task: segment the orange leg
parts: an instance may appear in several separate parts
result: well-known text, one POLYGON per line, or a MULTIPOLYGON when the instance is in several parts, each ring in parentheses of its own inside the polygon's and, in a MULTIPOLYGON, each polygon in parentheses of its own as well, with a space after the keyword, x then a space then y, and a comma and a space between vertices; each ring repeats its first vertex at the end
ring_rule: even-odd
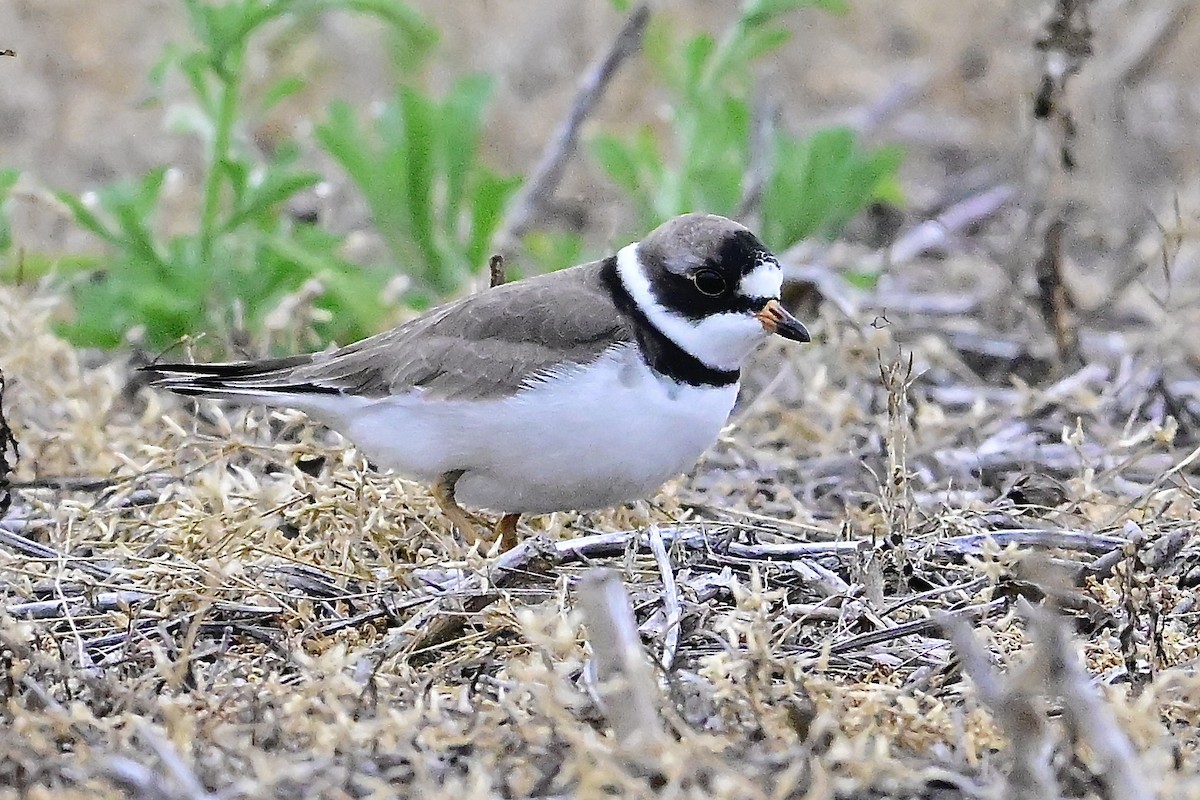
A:
POLYGON ((495 527, 495 533, 500 540, 500 550, 503 552, 510 550, 518 544, 517 530, 517 525, 521 515, 518 513, 510 513, 503 516, 497 523, 495 527))
POLYGON ((455 485, 464 473, 464 470, 453 470, 442 475, 432 488, 432 493, 443 513, 459 531, 469 545, 479 541, 488 527, 485 522, 464 510, 455 500, 455 485))

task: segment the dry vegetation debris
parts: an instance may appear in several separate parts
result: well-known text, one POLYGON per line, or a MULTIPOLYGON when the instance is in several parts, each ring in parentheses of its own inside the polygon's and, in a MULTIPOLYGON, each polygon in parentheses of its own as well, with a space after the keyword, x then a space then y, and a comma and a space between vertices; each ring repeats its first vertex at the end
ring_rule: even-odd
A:
POLYGON ((1200 798, 1199 545, 1194 477, 1200 456, 1195 400, 1175 378, 1133 356, 1109 365, 1097 360, 1040 386, 980 381, 942 335, 901 344, 864 297, 855 298, 863 325, 830 310, 822 315, 823 344, 798 353, 765 352, 752 372, 733 426, 693 476, 672 484, 648 507, 542 518, 526 543, 502 556, 463 551, 422 489, 370 470, 353 448, 292 413, 194 406, 137 388, 127 364, 77 353, 50 333, 53 297, 6 288, 0 296, 0 362, 7 378, 4 413, 20 443, 8 513, 0 523, 0 674, 7 739, 0 784, 31 797, 431 796, 934 797, 1054 796, 1200 798))

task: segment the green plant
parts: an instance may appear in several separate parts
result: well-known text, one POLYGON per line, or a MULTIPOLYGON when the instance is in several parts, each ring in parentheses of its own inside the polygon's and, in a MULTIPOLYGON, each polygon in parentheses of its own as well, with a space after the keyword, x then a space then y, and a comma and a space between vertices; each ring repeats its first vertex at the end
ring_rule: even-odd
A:
MULTIPOLYGON (((592 151, 604 172, 635 202, 641 228, 646 229, 676 214, 699 209, 733 216, 742 201, 751 167, 752 114, 750 96, 754 63, 784 45, 791 35, 780 23, 784 15, 809 6, 836 12, 845 10, 841 0, 750 0, 720 41, 705 33, 681 43, 666 24, 653 25, 646 39, 646 54, 673 94, 672 114, 667 138, 646 126, 630 140, 604 135, 592 140, 592 151)), ((893 178, 901 157, 897 149, 862 153, 849 130, 837 129, 802 139, 777 131, 771 138, 763 193, 764 239, 779 250, 809 235, 832 235, 870 200, 898 197, 893 178)))
POLYGON ((14 169, 0 169, 0 255, 6 255, 13 246, 11 220, 11 192, 20 176, 19 170, 14 169))
POLYGON ((900 205, 903 200, 895 175, 902 161, 902 151, 897 147, 885 147, 865 152, 858 144, 854 132, 846 128, 830 128, 800 139, 782 135, 775 137, 774 165, 763 192, 763 217, 762 234, 765 240, 782 248, 815 235, 832 238, 856 214, 873 201, 885 201, 900 205))
POLYGON ((457 289, 471 274, 477 274, 488 254, 487 250, 507 201, 521 180, 497 175, 479 160, 479 142, 485 108, 491 91, 491 81, 483 76, 470 76, 458 82, 441 102, 403 86, 395 100, 386 104, 369 124, 361 123, 347 103, 336 103, 331 107, 328 120, 317 128, 316 135, 323 148, 334 157, 363 195, 397 265, 412 276, 416 296, 426 302, 457 289))
POLYGON ((320 303, 332 313, 321 327, 321 338, 350 339, 371 331, 383 312, 380 290, 388 276, 381 270, 364 269, 340 258, 341 237, 289 218, 283 209, 288 200, 317 183, 320 176, 298 168, 296 148, 285 144, 264 160, 239 135, 250 118, 266 114, 274 104, 304 87, 301 79, 288 75, 266 88, 256 106, 248 102, 244 67, 250 41, 270 24, 299 23, 324 10, 339 9, 368 13, 389 23, 398 36, 413 42, 413 50, 428 46, 432 30, 404 4, 387 0, 231 0, 222 3, 183 0, 194 43, 188 47, 172 46, 150 76, 158 86, 173 69, 184 77, 194 105, 172 112, 176 127, 196 136, 204 146, 199 218, 196 229, 185 234, 163 235, 160 217, 167 169, 157 168, 138 180, 117 183, 97 190, 89 201, 61 192, 59 196, 79 224, 109 244, 112 254, 103 269, 73 282, 75 317, 63 325, 63 333, 81 345, 116 346, 131 327, 143 327, 147 344, 160 348, 190 332, 214 327, 228 329, 235 302, 245 305, 252 328, 285 296, 310 278, 320 279, 326 291, 320 303))

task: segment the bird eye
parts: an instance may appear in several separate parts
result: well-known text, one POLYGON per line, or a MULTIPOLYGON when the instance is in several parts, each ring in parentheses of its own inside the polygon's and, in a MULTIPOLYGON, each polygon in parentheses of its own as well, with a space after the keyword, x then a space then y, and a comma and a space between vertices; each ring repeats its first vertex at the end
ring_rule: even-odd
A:
POLYGON ((710 269, 701 269, 695 273, 692 277, 693 282, 700 293, 710 297, 716 297, 724 294, 727 288, 727 284, 725 278, 717 271, 710 269))

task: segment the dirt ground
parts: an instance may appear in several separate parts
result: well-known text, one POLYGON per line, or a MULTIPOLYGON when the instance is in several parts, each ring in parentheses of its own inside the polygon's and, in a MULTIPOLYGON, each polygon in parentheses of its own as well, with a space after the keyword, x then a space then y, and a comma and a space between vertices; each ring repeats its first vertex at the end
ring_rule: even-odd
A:
MULTIPOLYGON (((1061 102, 1076 130, 1064 139, 1063 116, 1035 117, 1048 59, 1033 45, 1044 32, 1049 3, 858 2, 843 16, 797 15, 794 40, 760 77, 796 131, 848 122, 874 142, 906 146, 902 224, 881 249, 873 219, 856 219, 842 242, 785 253, 789 303, 817 335, 811 347, 768 346, 754 360, 729 429, 696 468, 646 503, 596 514, 557 514, 531 521, 526 542, 505 556, 464 549, 424 488, 373 471, 347 442, 292 413, 190 405, 137 385, 128 353, 78 352, 51 333, 60 294, 52 285, 0 286, 0 362, 4 417, 20 446, 0 449, 15 484, 0 533, 0 797, 235 797, 1200 798, 1200 494, 1200 344, 1196 339, 1200 23, 1188 2, 1093 3, 1091 49, 1061 102), (842 276, 865 267, 884 271, 876 286, 858 289, 842 276), (1058 248, 1047 220, 1063 223, 1058 248)), ((165 45, 185 30, 174 1, 79 4, 62 0, 9 0, 0 6, 0 83, 0 164, 25 171, 14 209, 18 244, 43 253, 96 248, 69 225, 50 189, 80 190, 166 162, 181 167, 178 213, 186 225, 193 144, 167 132, 143 76, 165 45)), ((613 36, 623 16, 606 2, 417 3, 442 29, 445 50, 425 77, 435 87, 473 69, 495 73, 501 87, 488 134, 490 161, 512 173, 526 170, 571 102, 579 74, 613 36)), ((390 92, 386 53, 370 25, 332 16, 284 59, 313 85, 251 136, 300 135, 330 97, 366 104, 390 92)), ((599 246, 610 242, 626 211, 582 156, 556 196, 599 246)), ((586 132, 659 120, 662 102, 636 60, 620 73, 586 132)), ((679 0, 654 7, 677 26, 718 29, 732 4, 679 0)), ((280 68, 263 48, 258 75, 280 68)))

